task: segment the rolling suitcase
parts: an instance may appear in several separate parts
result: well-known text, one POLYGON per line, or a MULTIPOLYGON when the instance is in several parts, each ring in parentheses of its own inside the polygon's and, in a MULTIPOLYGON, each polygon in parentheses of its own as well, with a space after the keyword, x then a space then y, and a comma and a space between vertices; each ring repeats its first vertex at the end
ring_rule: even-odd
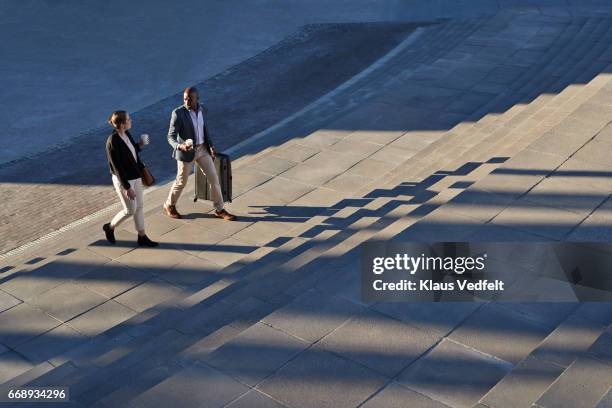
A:
MULTIPOLYGON (((232 174, 230 157, 225 154, 218 153, 214 161, 222 192, 224 202, 232 202, 232 174)), ((197 163, 195 165, 195 193, 194 202, 200 199, 212 201, 212 189, 206 177, 197 163)))

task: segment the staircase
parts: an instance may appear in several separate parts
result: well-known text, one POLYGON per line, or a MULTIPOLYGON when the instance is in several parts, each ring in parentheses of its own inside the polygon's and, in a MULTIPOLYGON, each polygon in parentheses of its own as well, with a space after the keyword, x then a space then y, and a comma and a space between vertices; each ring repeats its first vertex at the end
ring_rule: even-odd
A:
MULTIPOLYGON (((527 223, 509 227, 509 211, 527 201, 590 143, 603 140, 611 116, 610 78, 603 74, 612 62, 612 20, 607 17, 551 17, 532 11, 503 11, 492 17, 443 21, 425 28, 383 63, 269 133, 253 146, 237 149, 244 157, 235 162, 236 199, 231 208, 250 217, 247 222, 224 228, 236 228, 229 237, 201 238, 204 251, 178 239, 191 228, 216 228, 209 219, 180 221, 162 237, 176 249, 221 264, 203 280, 181 281, 175 295, 7 381, 7 386, 70 386, 71 406, 119 407, 196 406, 381 406, 394 398, 437 406, 604 406, 610 398, 610 315, 595 304, 537 306, 487 303, 420 305, 365 304, 359 297, 359 244, 369 240, 564 240, 581 231, 579 226, 609 200, 605 193, 585 211, 563 209, 568 225, 561 228, 533 228, 527 223), (463 356, 488 375, 475 386, 442 389, 420 382, 440 358, 449 354, 463 356), (469 334, 472 327, 499 316, 522 326, 526 333, 515 345, 493 345, 469 334), (226 257, 213 253, 215 244, 239 249, 226 257), (398 343, 375 336, 384 326, 398 343), (532 169, 534 174, 518 178, 513 170, 532 169), (428 316, 425 306, 443 316, 428 316), (395 352, 394 358, 385 357, 386 347, 395 352), (367 130, 374 123, 381 129, 367 130)), ((126 250, 110 254, 94 242, 90 248, 119 263, 125 262, 126 250)), ((154 271, 154 281, 167 279, 167 271, 154 271)))

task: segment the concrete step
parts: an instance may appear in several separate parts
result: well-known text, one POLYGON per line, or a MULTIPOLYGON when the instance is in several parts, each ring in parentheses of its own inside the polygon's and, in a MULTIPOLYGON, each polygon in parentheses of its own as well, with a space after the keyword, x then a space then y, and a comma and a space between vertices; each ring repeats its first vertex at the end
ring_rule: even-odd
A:
POLYGON ((537 346, 529 355, 515 366, 512 371, 493 387, 479 402, 491 408, 503 407, 511 405, 522 406, 532 406, 562 373, 579 358, 586 356, 589 349, 605 331, 605 325, 601 322, 590 320, 583 312, 584 308, 578 308, 537 346))
POLYGON ((595 407, 606 395, 612 386, 612 331, 608 329, 590 346, 586 354, 575 359, 555 380, 537 400, 534 405, 539 407, 546 408, 562 406, 583 407, 595 407))

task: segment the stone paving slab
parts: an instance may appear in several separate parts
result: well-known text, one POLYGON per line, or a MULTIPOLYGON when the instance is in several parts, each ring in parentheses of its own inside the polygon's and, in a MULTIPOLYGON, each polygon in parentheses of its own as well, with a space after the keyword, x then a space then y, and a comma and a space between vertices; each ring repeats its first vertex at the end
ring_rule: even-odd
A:
POLYGON ((406 369, 397 379, 399 383, 439 401, 454 407, 472 407, 494 385, 511 370, 512 365, 448 340, 444 340, 433 349, 433 350, 406 369))
POLYGON ((30 361, 37 364, 50 360, 54 357, 63 353, 83 343, 87 338, 77 331, 66 325, 61 325, 15 348, 21 355, 26 357, 30 361))
POLYGON ((326 296, 315 290, 305 292, 288 305, 276 311, 264 318, 263 322, 292 335, 311 343, 318 341, 341 325, 354 314, 360 311, 361 307, 341 298, 326 296))
POLYGON ((33 299, 28 303, 42 310, 49 315, 61 321, 65 322, 105 302, 108 298, 98 294, 80 286, 73 282, 69 282, 56 287, 33 299))
POLYGON ((493 306, 485 305, 467 319, 456 329, 450 334, 449 338, 460 343, 513 364, 517 363, 529 354, 549 333, 549 329, 530 321, 513 311, 493 306))
POLYGON ((258 323, 243 332, 234 339, 214 352, 206 359, 206 363, 218 369, 248 385, 254 386, 267 377, 297 354, 308 347, 308 344, 273 328, 260 323, 258 323))
POLYGON ((50 330, 60 325, 61 322, 47 315, 40 310, 33 307, 26 303, 22 303, 0 314, 0 343, 10 347, 14 347, 50 330))
POLYGON ((114 300, 118 303, 136 311, 141 312, 147 309, 174 297, 180 293, 180 289, 162 280, 154 278, 143 283, 115 298, 114 300))
POLYGON ((0 289, 8 293, 21 300, 28 300, 60 285, 70 279, 75 278, 93 269, 110 261, 109 259, 86 249, 81 249, 59 257, 41 267, 26 273, 17 272, 0 285, 0 289))
POLYGON ((372 371, 357 364, 321 350, 315 347, 302 353, 267 379, 257 386, 257 388, 285 405, 292 407, 335 407, 340 408, 357 406, 377 391, 383 387, 387 379, 372 371))
POLYGON ((0 313, 13 307, 21 303, 21 301, 12 296, 6 292, 0 291, 0 313))
POLYGON ((612 371, 609 366, 594 359, 586 357, 582 357, 575 361, 551 386, 535 403, 544 408, 549 408, 561 406, 570 406, 578 408, 585 408, 594 406, 608 390, 612 381, 612 371))
POLYGON ((402 386, 397 383, 392 382, 380 392, 361 406, 367 408, 402 408, 408 406, 416 408, 448 408, 448 406, 440 402, 431 399, 423 395, 402 386))
POLYGON ((404 368, 410 364, 438 342, 439 337, 430 334, 397 320, 391 319, 375 312, 367 312, 355 316, 321 340, 318 344, 324 349, 352 360, 377 371, 390 378, 395 376, 404 368))
POLYGON ((125 266, 118 262, 110 262, 83 275, 75 282, 91 291, 95 292, 108 298, 113 298, 131 289, 145 281, 151 278, 152 275, 141 269, 136 269, 125 266))
POLYGON ((31 369, 34 365, 33 363, 16 352, 9 350, 0 351, 0 365, 2 366, 2 370, 0 370, 0 382, 4 383, 13 378, 31 369))
POLYGON ((96 336, 105 331, 130 318, 136 314, 135 311, 112 300, 111 300, 70 321, 69 325, 77 330, 81 333, 88 336, 96 336))
POLYGON ((262 393, 256 390, 251 390, 243 396, 238 399, 227 406, 227 408, 283 408, 284 406, 262 393))
POLYGON ((512 371, 493 387, 493 389, 484 396, 480 401, 487 407, 494 408, 512 406, 530 406, 554 381, 563 371, 563 367, 558 366, 558 365, 529 356, 514 367, 512 371))
POLYGON ((189 407, 201 407, 202 402, 206 401, 207 406, 214 407, 221 407, 228 403, 242 394, 247 392, 248 388, 225 375, 203 364, 197 363, 189 368, 148 390, 130 403, 133 407, 141 407, 145 408, 176 406, 189 407))

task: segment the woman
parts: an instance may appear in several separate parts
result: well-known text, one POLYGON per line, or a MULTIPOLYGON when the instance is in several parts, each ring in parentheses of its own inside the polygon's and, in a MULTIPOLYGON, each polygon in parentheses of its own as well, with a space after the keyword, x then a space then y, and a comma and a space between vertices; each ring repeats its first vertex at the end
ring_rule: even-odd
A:
POLYGON ((110 223, 105 224, 103 228, 107 240, 111 243, 115 243, 114 229, 122 222, 133 216, 138 236, 137 242, 139 246, 155 247, 159 244, 149 239, 145 233, 144 218, 143 188, 141 178, 144 165, 141 160, 138 153, 145 144, 143 138, 137 145, 133 140, 128 130, 131 128, 131 119, 128 113, 124 111, 114 111, 108 121, 114 129, 113 133, 107 138, 106 151, 113 182, 113 184, 123 206, 123 210, 117 213, 110 223))

